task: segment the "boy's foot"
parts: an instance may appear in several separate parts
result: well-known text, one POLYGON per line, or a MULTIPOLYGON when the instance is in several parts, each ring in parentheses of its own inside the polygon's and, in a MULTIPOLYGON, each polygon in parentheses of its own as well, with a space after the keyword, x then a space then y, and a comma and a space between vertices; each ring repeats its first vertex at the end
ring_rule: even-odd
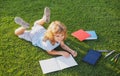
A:
POLYGON ((49 7, 45 7, 44 12, 44 14, 42 19, 47 23, 51 22, 50 21, 50 11, 49 7))
POLYGON ((29 28, 30 24, 29 26, 29 23, 25 22, 22 18, 18 17, 15 17, 14 19, 15 23, 16 23, 26 28, 29 28))

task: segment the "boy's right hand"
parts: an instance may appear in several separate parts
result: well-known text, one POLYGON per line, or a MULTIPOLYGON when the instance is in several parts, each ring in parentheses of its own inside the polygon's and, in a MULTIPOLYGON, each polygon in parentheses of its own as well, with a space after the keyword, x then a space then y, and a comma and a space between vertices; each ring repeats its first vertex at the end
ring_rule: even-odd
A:
POLYGON ((61 51, 61 55, 65 57, 69 57, 71 55, 67 52, 63 51, 61 51))

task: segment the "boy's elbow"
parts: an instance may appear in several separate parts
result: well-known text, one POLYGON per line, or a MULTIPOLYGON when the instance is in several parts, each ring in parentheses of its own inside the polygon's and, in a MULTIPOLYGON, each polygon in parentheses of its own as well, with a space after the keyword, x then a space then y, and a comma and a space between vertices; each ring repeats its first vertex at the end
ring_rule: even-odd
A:
POLYGON ((47 51, 48 54, 52 54, 52 51, 47 51))

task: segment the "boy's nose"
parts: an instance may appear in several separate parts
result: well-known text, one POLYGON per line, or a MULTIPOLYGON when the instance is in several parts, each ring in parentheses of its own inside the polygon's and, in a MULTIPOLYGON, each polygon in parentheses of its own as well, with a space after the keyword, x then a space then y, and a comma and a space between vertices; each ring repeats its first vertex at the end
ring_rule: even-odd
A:
POLYGON ((60 38, 60 40, 63 40, 63 38, 60 38))

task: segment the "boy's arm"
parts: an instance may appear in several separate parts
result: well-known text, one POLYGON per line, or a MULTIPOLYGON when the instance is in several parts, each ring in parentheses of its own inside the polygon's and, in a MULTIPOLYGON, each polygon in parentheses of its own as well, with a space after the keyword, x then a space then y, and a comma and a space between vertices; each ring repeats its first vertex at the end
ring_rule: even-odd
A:
POLYGON ((70 48, 62 41, 60 45, 61 45, 62 48, 70 53, 75 57, 77 56, 77 52, 76 52, 70 48))
POLYGON ((71 55, 69 53, 64 51, 60 51, 52 50, 53 51, 48 51, 48 54, 55 55, 61 55, 65 57, 69 57, 71 55))
POLYGON ((63 49, 71 53, 71 51, 74 51, 70 48, 62 41, 60 45, 63 49))

